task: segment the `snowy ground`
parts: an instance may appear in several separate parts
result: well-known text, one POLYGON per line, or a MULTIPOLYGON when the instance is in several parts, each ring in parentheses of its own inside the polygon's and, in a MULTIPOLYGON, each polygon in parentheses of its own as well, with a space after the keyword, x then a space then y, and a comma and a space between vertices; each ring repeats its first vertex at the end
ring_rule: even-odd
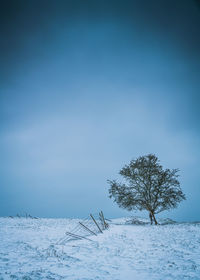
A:
POLYGON ((68 242, 64 245, 55 245, 65 234, 66 230, 69 231, 75 227, 78 221, 67 219, 50 219, 0 218, 0 279, 22 279, 26 280, 49 279, 90 280, 113 280, 162 279, 200 279, 200 223, 194 223, 172 224, 155 226, 145 225, 135 225, 125 224, 125 219, 112 220, 111 227, 102 234, 88 237, 91 240, 81 240, 68 242))

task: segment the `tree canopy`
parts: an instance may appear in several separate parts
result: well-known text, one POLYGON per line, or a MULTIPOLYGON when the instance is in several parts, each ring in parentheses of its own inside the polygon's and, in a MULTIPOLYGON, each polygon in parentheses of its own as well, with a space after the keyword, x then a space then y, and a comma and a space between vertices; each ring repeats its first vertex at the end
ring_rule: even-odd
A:
POLYGON ((124 166, 118 173, 124 178, 125 183, 120 183, 115 180, 107 180, 110 185, 109 191, 110 197, 114 199, 114 200, 119 206, 128 210, 148 210, 151 223, 157 224, 157 219, 156 221, 155 215, 163 211, 168 210, 172 208, 176 208, 181 201, 186 199, 181 189, 179 180, 178 169, 163 169, 163 168, 158 159, 154 154, 149 154, 145 156, 140 156, 139 158, 132 160, 129 164, 124 166))

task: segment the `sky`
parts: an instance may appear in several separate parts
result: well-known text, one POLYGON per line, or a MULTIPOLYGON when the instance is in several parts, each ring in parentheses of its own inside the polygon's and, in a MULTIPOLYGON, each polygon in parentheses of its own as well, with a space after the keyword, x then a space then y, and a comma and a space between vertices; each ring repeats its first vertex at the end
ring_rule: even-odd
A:
POLYGON ((4 216, 28 213, 40 217, 86 217, 90 212, 95 213, 103 209, 106 217, 117 217, 144 214, 137 212, 129 212, 118 207, 108 196, 108 179, 119 179, 119 170, 132 159, 151 153, 156 154, 164 168, 179 168, 181 187, 187 198, 177 209, 161 214, 160 217, 170 217, 179 221, 191 221, 200 220, 199 198, 200 194, 199 180, 200 170, 199 160, 200 156, 200 97, 199 93, 200 65, 200 2, 190 0, 132 0, 50 1, 21 1, 0 1, 0 169, 0 216, 4 216))

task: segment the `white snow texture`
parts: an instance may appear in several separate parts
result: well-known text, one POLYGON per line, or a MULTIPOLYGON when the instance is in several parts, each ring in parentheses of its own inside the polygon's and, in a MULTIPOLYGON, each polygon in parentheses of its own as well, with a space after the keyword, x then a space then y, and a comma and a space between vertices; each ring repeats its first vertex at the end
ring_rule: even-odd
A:
POLYGON ((113 219, 108 230, 93 236, 87 236, 88 239, 70 241, 63 244, 59 240, 66 236, 64 232, 73 230, 80 220, 72 219, 50 219, 10 218, 0 218, 0 280, 15 279, 32 280, 43 279, 53 279, 57 280, 61 279, 78 280, 146 280, 181 279, 200 279, 200 223, 164 223, 158 226, 149 226, 144 219, 139 221, 133 220, 133 225, 127 218, 113 219))

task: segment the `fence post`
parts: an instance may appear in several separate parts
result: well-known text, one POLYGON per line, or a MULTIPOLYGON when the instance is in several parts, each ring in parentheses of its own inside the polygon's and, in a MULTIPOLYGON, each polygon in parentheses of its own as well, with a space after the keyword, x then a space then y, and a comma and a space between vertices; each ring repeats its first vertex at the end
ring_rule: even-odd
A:
POLYGON ((80 222, 78 223, 86 230, 91 233, 95 235, 98 235, 96 233, 90 230, 90 229, 80 222))
POLYGON ((101 229, 96 221, 92 215, 91 213, 90 215, 91 217, 94 222, 101 233, 103 233, 101 229))
POLYGON ((105 229, 109 227, 107 223, 106 224, 105 219, 102 211, 100 212, 101 214, 101 216, 103 220, 105 229))

